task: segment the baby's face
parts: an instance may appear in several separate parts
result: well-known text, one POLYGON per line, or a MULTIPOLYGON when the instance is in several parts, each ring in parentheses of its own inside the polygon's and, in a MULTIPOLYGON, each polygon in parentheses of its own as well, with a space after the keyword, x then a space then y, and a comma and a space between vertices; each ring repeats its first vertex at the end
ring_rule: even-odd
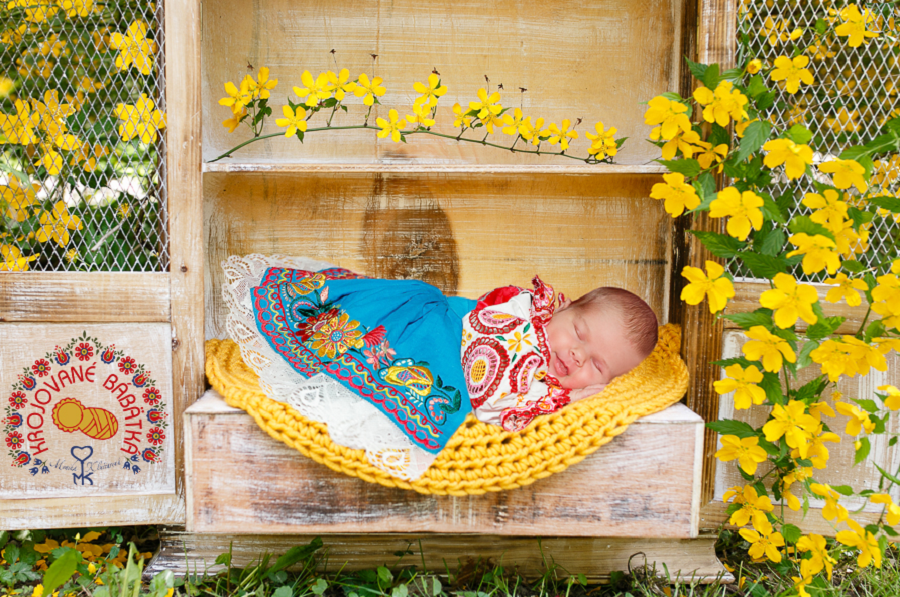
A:
POLYGON ((591 386, 605 385, 614 378, 633 369, 643 360, 643 356, 626 337, 624 327, 613 309, 602 310, 590 307, 570 307, 570 301, 566 300, 554 314, 546 327, 547 342, 550 352, 549 373, 558 379, 562 387, 568 389, 581 389, 591 386))

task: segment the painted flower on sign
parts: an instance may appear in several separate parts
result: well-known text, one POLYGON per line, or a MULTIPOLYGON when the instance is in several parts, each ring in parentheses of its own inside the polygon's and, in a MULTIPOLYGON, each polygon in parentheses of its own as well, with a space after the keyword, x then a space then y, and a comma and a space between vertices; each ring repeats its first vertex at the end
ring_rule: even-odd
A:
POLYGON ((14 450, 21 448, 23 445, 23 439, 21 433, 14 431, 6 435, 6 443, 8 447, 14 450))
POLYGON ((158 427, 153 427, 147 434, 147 439, 150 443, 154 445, 158 445, 162 443, 165 438, 164 430, 158 427))
POLYGON ((43 377, 49 375, 50 371, 50 366, 49 362, 44 359, 38 359, 31 367, 32 371, 39 377, 43 377))
POLYGON ((75 355, 80 361, 84 361, 88 360, 93 357, 94 354, 92 345, 88 343, 80 343, 75 350, 75 355))
POLYGON ((146 403, 152 406, 156 406, 160 402, 161 398, 161 393, 154 387, 149 387, 143 394, 143 398, 146 403))
POLYGON ((9 402, 13 408, 17 409, 21 409, 27 405, 28 401, 24 392, 17 391, 12 393, 12 394, 9 398, 9 402))
POLYGON ((136 364, 135 359, 125 356, 119 360, 118 367, 119 371, 125 374, 132 374, 136 369, 136 364))

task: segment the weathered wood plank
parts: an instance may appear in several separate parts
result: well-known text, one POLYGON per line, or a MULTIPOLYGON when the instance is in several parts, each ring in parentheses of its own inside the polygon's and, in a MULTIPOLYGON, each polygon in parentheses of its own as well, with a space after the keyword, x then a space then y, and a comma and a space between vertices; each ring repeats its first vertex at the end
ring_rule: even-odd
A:
MULTIPOLYGON (((662 574, 664 563, 672 577, 706 583, 735 581, 714 555, 715 534, 707 534, 694 539, 562 538, 558 537, 538 538, 451 534, 437 535, 402 533, 403 534, 322 535, 326 557, 319 559, 317 569, 354 571, 397 564, 396 552, 411 552, 398 563, 402 566, 425 566, 418 572, 445 575, 447 570, 454 574, 469 561, 480 559, 514 568, 527 578, 535 578, 546 572, 548 563, 556 563, 560 568, 556 571, 563 579, 569 574, 585 574, 589 583, 608 582, 611 572, 627 570, 630 562, 634 567, 647 563, 662 574)), ((233 566, 242 567, 253 564, 262 553, 281 555, 294 546, 308 544, 316 535, 277 535, 184 533, 165 529, 161 534, 161 549, 145 569, 148 576, 169 569, 178 576, 206 571, 213 573, 223 568, 214 564, 216 556, 231 551, 233 566)))
POLYGON ((246 413, 226 407, 218 412, 210 408, 209 401, 222 401, 209 391, 201 403, 187 411, 190 505, 187 529, 198 532, 296 533, 385 532, 493 533, 511 535, 694 537, 697 511, 695 474, 702 427, 701 419, 680 404, 639 420, 609 444, 567 470, 520 489, 481 496, 456 497, 423 495, 370 483, 332 471, 267 436, 246 413))
MULTIPOLYGON (((173 333, 174 409, 171 429, 175 433, 176 457, 176 488, 179 499, 184 500, 182 412, 201 395, 205 385, 204 362, 204 275, 203 206, 201 162, 201 3, 197 0, 184 0, 167 4, 165 13, 166 55, 167 154, 166 168, 170 215, 170 242, 171 308, 173 333)), ((172 518, 169 523, 182 523, 184 518, 172 518)))
POLYGON ((220 264, 231 254, 270 253, 309 257, 334 263, 375 277, 423 279, 447 293, 475 297, 498 285, 517 284, 528 287, 535 273, 571 297, 577 296, 599 285, 622 286, 640 295, 665 319, 667 251, 671 223, 658 201, 647 198, 658 177, 651 175, 612 175, 605 177, 423 175, 265 175, 206 174, 205 178, 207 254, 207 337, 223 337, 226 308, 221 297, 222 272, 220 264))
MULTIPOLYGON (((708 304, 704 302, 694 307, 683 305, 682 327, 686 332, 682 337, 682 355, 692 375, 692 382, 687 395, 687 405, 707 421, 715 420, 718 413, 718 397, 713 388, 713 384, 718 378, 718 368, 709 363, 721 357, 721 347, 722 321, 709 312, 708 304)), ((736 49, 736 38, 737 0, 698 0, 697 61, 705 64, 718 63, 723 70, 733 67, 736 49)), ((716 436, 711 430, 706 430, 704 441, 703 491, 701 498, 704 503, 712 498, 716 462, 714 457, 716 436)), ((707 260, 722 262, 705 250, 696 238, 692 237, 685 242, 689 250, 685 265, 702 268, 707 260)), ((714 220, 702 213, 694 219, 692 229, 720 231, 725 224, 720 220, 714 220)), ((672 300, 678 300, 674 288, 672 300)), ((673 277, 680 276, 680 271, 675 271, 673 277)), ((719 180, 718 187, 723 186, 719 180)))
MULTIPOLYGON (((327 69, 349 68, 351 80, 361 73, 382 77, 387 90, 369 119, 370 124, 393 108, 408 114, 417 94, 412 87, 437 69, 448 90, 438 105, 436 132, 454 135, 452 105, 475 101, 478 88, 502 86, 502 105, 521 108, 526 115, 553 121, 585 119, 569 154, 585 155, 589 141, 585 137, 599 120, 618 129, 617 135, 632 138, 615 160, 624 164, 643 164, 659 155, 658 149, 640 141, 647 133, 641 102, 677 87, 680 59, 681 0, 559 0, 538 3, 525 1, 488 3, 470 0, 424 6, 412 0, 357 2, 350 0, 314 1, 269 0, 258 2, 249 18, 241 1, 222 0, 204 5, 204 159, 208 161, 250 137, 247 129, 229 135, 220 122, 229 117, 228 109, 217 104, 226 81, 239 82, 251 70, 266 66, 279 81, 269 102, 278 115, 306 69, 315 76, 327 69)), ((489 147, 423 135, 410 136, 408 145, 375 138, 375 131, 341 131, 308 134, 303 144, 278 137, 241 148, 238 159, 263 163, 294 162, 386 162, 501 164, 578 164, 564 157, 522 155, 489 147)), ((366 115, 361 98, 351 96, 349 114, 336 113, 333 126, 360 124, 366 115)), ((488 141, 508 145, 514 140, 497 129, 488 141)), ((324 126, 325 114, 319 114, 310 127, 324 126)), ((480 140, 484 128, 467 135, 480 140)))
POLYGON ((202 172, 217 173, 289 173, 322 174, 340 173, 357 174, 376 173, 391 174, 534 174, 586 175, 599 176, 614 174, 662 174, 668 171, 664 166, 639 164, 631 165, 612 164, 594 165, 559 165, 537 164, 520 165, 488 164, 386 164, 379 163, 367 164, 339 163, 261 163, 224 161, 212 163, 204 163, 202 172))
POLYGON ((77 498, 56 498, 44 499, 31 497, 19 500, 3 500, 0 504, 0 516, 3 530, 15 530, 45 528, 101 527, 140 524, 170 524, 172 520, 184 519, 184 502, 182 497, 171 493, 166 494, 122 495, 117 496, 101 495, 77 498))
POLYGON ((0 275, 0 322, 169 322, 169 273, 131 273, 5 272, 0 275))

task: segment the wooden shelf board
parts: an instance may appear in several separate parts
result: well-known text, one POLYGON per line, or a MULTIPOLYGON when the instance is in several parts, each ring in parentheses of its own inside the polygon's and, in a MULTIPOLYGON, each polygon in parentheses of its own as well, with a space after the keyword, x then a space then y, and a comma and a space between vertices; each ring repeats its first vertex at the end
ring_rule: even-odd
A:
POLYGON ((574 165, 545 165, 463 164, 380 163, 308 163, 208 162, 203 164, 203 172, 216 173, 312 173, 316 174, 345 173, 444 174, 551 174, 574 175, 637 174, 662 174, 668 171, 662 166, 657 164, 647 165, 590 165, 586 164, 574 165))

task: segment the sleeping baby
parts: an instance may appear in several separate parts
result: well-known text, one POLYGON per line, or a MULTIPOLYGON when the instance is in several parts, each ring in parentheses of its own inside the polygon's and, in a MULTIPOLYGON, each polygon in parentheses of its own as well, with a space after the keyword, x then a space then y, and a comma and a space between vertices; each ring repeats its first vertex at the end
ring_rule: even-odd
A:
POLYGON ((519 431, 528 426, 536 416, 556 411, 566 404, 597 394, 613 379, 630 371, 648 356, 657 342, 658 328, 657 318, 647 303, 627 290, 608 287, 598 288, 571 302, 560 294, 557 300, 553 289, 536 277, 533 291, 511 286, 497 289, 483 296, 463 320, 462 364, 471 403, 477 418, 483 422, 500 425, 507 431, 519 431))
POLYGON ((347 270, 308 260, 254 256, 229 258, 225 265, 224 297, 229 306, 228 332, 240 346, 244 361, 260 375, 260 385, 271 399, 287 402, 305 417, 327 424, 332 442, 353 449, 364 449, 369 462, 400 478, 415 479, 427 468, 472 411, 479 420, 516 432, 526 428, 536 417, 556 411, 571 402, 599 393, 612 379, 635 368, 652 350, 657 338, 657 319, 647 304, 629 291, 600 287, 571 303, 536 277, 533 291, 513 286, 498 288, 476 300, 444 296, 437 288, 419 281, 370 279, 347 270))

